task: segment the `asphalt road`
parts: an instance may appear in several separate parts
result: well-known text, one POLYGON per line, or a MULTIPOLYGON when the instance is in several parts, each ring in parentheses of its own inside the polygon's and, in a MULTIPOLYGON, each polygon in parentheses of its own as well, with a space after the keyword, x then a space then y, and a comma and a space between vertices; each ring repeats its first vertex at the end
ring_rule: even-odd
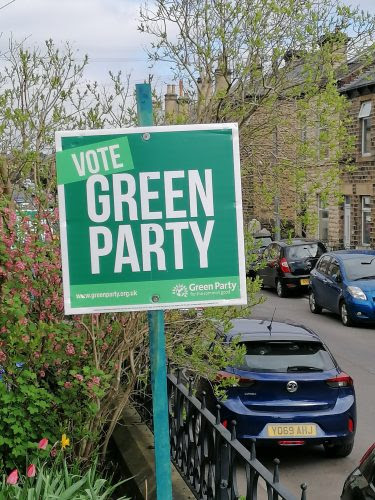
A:
POLYGON ((323 447, 318 447, 307 449, 302 447, 284 448, 277 449, 271 456, 270 452, 259 452, 259 459, 269 468, 272 464, 271 459, 276 454, 280 461, 281 482, 299 497, 300 493, 299 486, 302 482, 308 483, 307 500, 339 500, 344 481, 347 476, 356 466, 366 450, 375 440, 375 328, 370 326, 364 327, 344 327, 338 317, 324 310, 322 314, 316 316, 310 312, 307 298, 299 295, 281 299, 272 291, 264 289, 263 294, 267 299, 265 303, 256 306, 253 310, 252 318, 271 318, 276 306, 275 320, 284 321, 297 324, 305 325, 317 332, 330 348, 343 371, 347 372, 354 380, 357 399, 357 409, 358 423, 354 449, 349 457, 338 459, 330 459, 325 457, 323 447))

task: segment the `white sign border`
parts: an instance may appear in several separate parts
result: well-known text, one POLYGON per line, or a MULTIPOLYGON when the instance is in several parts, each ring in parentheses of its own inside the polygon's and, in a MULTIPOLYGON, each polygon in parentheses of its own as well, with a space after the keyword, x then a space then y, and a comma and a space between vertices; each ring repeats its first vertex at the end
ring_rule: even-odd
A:
POLYGON ((121 312, 174 309, 184 309, 210 307, 240 306, 247 305, 246 273, 245 258, 241 181, 238 123, 221 123, 219 124, 202 124, 180 125, 137 127, 116 129, 57 131, 55 134, 56 152, 62 151, 62 138, 67 137, 99 136, 104 135, 114 135, 173 132, 216 130, 232 130, 232 138, 234 173, 236 217, 237 225, 238 267, 240 285, 240 297, 235 299, 222 299, 198 301, 139 304, 133 305, 88 307, 72 308, 70 297, 70 284, 66 219, 65 200, 65 189, 63 184, 58 186, 59 217, 60 221, 61 256, 62 261, 64 304, 64 311, 66 315, 85 314, 107 312, 121 312))

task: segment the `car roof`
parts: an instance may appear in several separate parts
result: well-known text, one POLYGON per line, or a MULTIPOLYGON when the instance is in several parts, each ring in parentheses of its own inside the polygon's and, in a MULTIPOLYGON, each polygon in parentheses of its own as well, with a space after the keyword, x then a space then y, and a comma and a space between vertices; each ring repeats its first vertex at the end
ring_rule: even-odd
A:
POLYGON ((361 255, 366 255, 375 256, 375 250, 338 250, 340 251, 336 251, 328 252, 328 254, 324 254, 334 257, 336 257, 342 260, 347 260, 357 258, 361 255))
POLYGON ((297 239, 284 239, 277 241, 273 242, 279 244, 282 246, 300 245, 309 244, 313 244, 322 243, 318 240, 312 239, 303 239, 299 238, 297 239))
POLYGON ((228 341, 233 339, 233 337, 240 336, 242 341, 269 340, 300 340, 322 342, 318 335, 314 332, 302 326, 281 322, 272 321, 272 326, 270 319, 253 319, 239 318, 231 321, 233 328, 225 335, 228 341), (271 333, 268 327, 271 325, 271 333))

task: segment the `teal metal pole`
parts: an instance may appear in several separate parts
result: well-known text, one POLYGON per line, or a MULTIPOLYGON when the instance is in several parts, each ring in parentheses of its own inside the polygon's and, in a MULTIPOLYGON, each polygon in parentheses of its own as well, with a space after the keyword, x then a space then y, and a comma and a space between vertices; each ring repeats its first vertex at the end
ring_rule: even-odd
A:
MULTIPOLYGON (((172 500, 172 489, 169 432, 166 358, 164 322, 164 311, 148 311, 151 376, 153 407, 153 424, 154 430, 156 487, 158 500, 172 500)), ((146 126, 153 125, 151 86, 148 84, 136 84, 137 113, 140 126, 146 126)))

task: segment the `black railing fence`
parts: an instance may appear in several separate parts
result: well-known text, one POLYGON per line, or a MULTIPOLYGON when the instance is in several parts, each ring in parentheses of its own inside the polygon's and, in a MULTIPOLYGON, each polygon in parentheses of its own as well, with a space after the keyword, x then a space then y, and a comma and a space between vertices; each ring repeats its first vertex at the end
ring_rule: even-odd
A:
POLYGON ((236 439, 236 422, 232 421, 230 431, 221 424, 220 417, 220 405, 217 406, 216 417, 206 409, 204 393, 202 403, 193 394, 191 380, 188 389, 181 381, 180 371, 176 370, 176 376, 169 372, 168 379, 171 456, 175 465, 198 499, 211 500, 254 500, 266 498, 268 500, 298 500, 306 500, 306 485, 302 484, 300 497, 295 496, 282 486, 279 480, 279 459, 274 459, 274 469, 273 474, 256 459, 255 439, 252 443, 249 450, 236 439))

